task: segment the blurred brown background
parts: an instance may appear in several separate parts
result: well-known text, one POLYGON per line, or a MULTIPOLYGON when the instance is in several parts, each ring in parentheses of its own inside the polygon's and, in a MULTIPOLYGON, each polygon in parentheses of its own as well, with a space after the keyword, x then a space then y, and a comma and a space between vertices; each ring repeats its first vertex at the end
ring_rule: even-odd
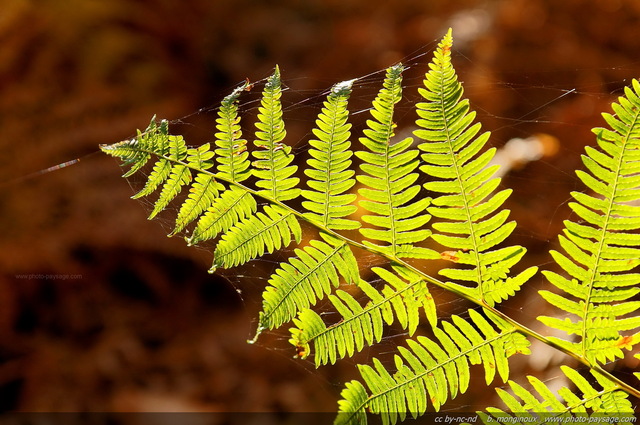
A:
MULTIPOLYGON (((509 173, 504 182, 516 191, 507 204, 520 224, 515 239, 532 251, 530 262, 543 266, 567 212, 568 192, 580 186, 573 174, 584 145, 594 143, 589 129, 602 123, 600 114, 640 70, 640 2, 633 0, 490 0, 484 1, 416 0, 381 2, 362 0, 298 1, 120 0, 4 0, 0 14, 0 304, 0 411, 334 411, 342 382, 354 376, 354 361, 316 372, 310 363, 291 360, 293 352, 270 347, 286 346, 287 331, 253 347, 245 342, 251 335, 264 279, 221 278, 206 273, 212 257, 206 250, 188 249, 180 238, 168 239, 158 222, 148 222, 142 204, 129 199, 132 192, 115 161, 97 152, 97 145, 131 138, 137 128, 145 128, 152 114, 172 121, 190 115, 173 128, 193 144, 212 139, 214 114, 193 112, 216 105, 240 80, 265 78, 278 63, 293 99, 317 95, 334 83, 378 71, 404 58, 429 53, 411 65, 415 72, 406 92, 415 92, 433 47, 450 25, 454 30, 454 63, 474 108, 498 148, 511 138, 544 133, 560 141, 558 153, 509 173), (79 157, 80 163, 50 173, 32 175, 40 170, 79 157)), ((451 404, 472 411, 481 394, 490 393, 483 386, 451 404)), ((293 122, 289 143, 302 143, 309 126, 293 122)), ((514 304, 514 313, 537 315, 541 306, 514 304)), ((531 284, 530 292, 543 284, 539 276, 531 284)), ((241 272, 250 275, 261 270, 250 267, 241 272)))

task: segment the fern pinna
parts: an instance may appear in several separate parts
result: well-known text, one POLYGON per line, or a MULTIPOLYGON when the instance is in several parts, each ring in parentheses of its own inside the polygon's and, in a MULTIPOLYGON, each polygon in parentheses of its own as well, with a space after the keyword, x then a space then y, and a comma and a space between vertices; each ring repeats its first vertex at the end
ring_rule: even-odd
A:
POLYGON ((572 192, 575 202, 569 204, 581 222, 565 221, 564 234, 559 237, 560 243, 567 255, 552 250, 551 255, 569 276, 565 277, 553 272, 545 272, 546 278, 563 293, 541 291, 541 295, 552 305, 571 314, 571 318, 540 317, 541 321, 549 326, 577 336, 577 341, 555 340, 569 350, 579 353, 591 363, 604 363, 624 356, 622 349, 631 350, 640 340, 640 331, 632 334, 628 332, 640 327, 640 316, 632 314, 640 309, 640 301, 631 301, 640 291, 640 274, 631 272, 640 264, 640 206, 639 176, 640 154, 640 84, 635 79, 631 88, 626 88, 624 97, 612 105, 616 115, 602 114, 612 129, 594 128, 599 149, 587 147, 582 159, 588 171, 577 171, 578 176, 592 193, 572 192))
POLYGON ((592 193, 574 193, 573 209, 581 222, 568 221, 559 242, 566 254, 552 250, 552 256, 565 274, 545 270, 544 274, 557 291, 540 290, 541 297, 562 311, 560 317, 539 317, 546 326, 578 336, 571 340, 542 335, 500 311, 499 303, 516 294, 537 272, 537 267, 518 268, 526 249, 505 242, 516 226, 503 206, 512 191, 500 188, 497 166, 490 165, 495 149, 485 149, 489 136, 476 121, 451 62, 452 37, 450 30, 439 44, 419 92, 422 100, 415 105, 417 127, 412 136, 396 141, 394 111, 403 96, 401 63, 388 68, 359 140, 361 149, 353 151, 348 104, 356 79, 332 86, 313 128, 301 185, 292 148, 286 144, 279 68, 266 80, 256 120, 252 148, 244 137, 237 102, 250 85, 245 82, 224 99, 218 110, 214 146, 187 147, 182 137, 169 134, 167 121, 155 122, 131 140, 100 147, 131 167, 125 176, 150 169, 144 189, 133 197, 157 195, 150 219, 162 211, 187 187, 172 234, 184 234, 189 245, 209 241, 214 247, 212 269, 234 267, 302 240, 304 230, 306 243, 292 250, 293 255, 278 265, 266 284, 254 342, 264 332, 288 325, 293 356, 314 359, 316 366, 333 363, 380 342, 388 325, 402 328, 407 336, 390 363, 377 357, 357 366, 362 379, 348 382, 342 391, 336 423, 366 423, 369 414, 378 414, 386 425, 437 410, 469 388, 473 365, 482 365, 485 383, 506 382, 511 390, 496 388, 506 410, 489 407, 479 416, 486 422, 518 419, 522 414, 541 423, 572 415, 617 413, 623 422, 633 410, 629 395, 640 397, 637 382, 630 383, 605 370, 603 363, 624 357, 623 349, 632 350, 639 340, 639 307, 640 275, 631 271, 640 263, 638 198, 640 85, 636 80, 614 107, 617 116, 604 115, 612 129, 596 129, 599 149, 588 148, 583 159, 588 171, 577 174, 592 193), (536 339, 566 354, 568 361, 590 368, 591 377, 565 366, 561 370, 575 388, 563 388, 554 394, 539 378, 528 377, 529 384, 542 399, 510 379, 510 356, 531 354, 530 340, 536 339), (430 292, 437 286, 477 305, 465 314, 439 318, 438 307, 430 292), (362 273, 361 251, 379 256, 387 262, 362 273), (439 278, 420 269, 426 260, 439 267, 439 278), (331 308, 336 314, 321 314, 316 305, 323 299, 322 311, 331 308), (291 206, 299 199, 302 211, 291 206))

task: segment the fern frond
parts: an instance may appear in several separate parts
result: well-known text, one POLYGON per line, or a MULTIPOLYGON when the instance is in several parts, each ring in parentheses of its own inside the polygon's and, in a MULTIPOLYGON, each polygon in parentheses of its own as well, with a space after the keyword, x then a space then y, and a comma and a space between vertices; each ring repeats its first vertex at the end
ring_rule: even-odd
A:
POLYGON ((369 365, 358 365, 362 380, 349 382, 341 393, 339 423, 366 423, 368 413, 379 414, 386 425, 423 414, 429 409, 438 411, 444 403, 467 391, 473 371, 482 369, 487 386, 498 378, 505 383, 510 375, 509 357, 517 353, 529 354, 529 336, 561 351, 593 369, 594 381, 562 368, 577 390, 561 389, 557 396, 539 380, 529 379, 538 396, 509 381, 513 394, 498 390, 507 407, 517 414, 537 410, 570 414, 630 411, 626 394, 638 395, 637 389, 606 371, 598 363, 618 357, 639 343, 640 273, 632 273, 640 263, 640 128, 640 84, 637 80, 613 108, 617 116, 605 115, 611 129, 596 129, 599 149, 589 148, 583 158, 587 171, 577 173, 592 193, 574 193, 573 209, 581 222, 567 221, 560 242, 563 252, 551 253, 566 275, 547 272, 547 277, 561 292, 541 291, 546 300, 574 318, 540 318, 546 325, 577 335, 577 341, 546 338, 493 307, 514 294, 538 270, 534 267, 513 274, 526 249, 504 243, 515 228, 504 205, 512 191, 502 189, 491 162, 496 149, 486 149, 489 133, 482 133, 451 64, 451 31, 438 46, 421 90, 414 138, 395 140, 394 110, 402 98, 402 64, 390 67, 370 111, 357 156, 361 163, 358 176, 353 167, 348 105, 352 90, 352 80, 333 86, 316 120, 310 147, 305 191, 299 188, 292 148, 286 145, 279 68, 268 78, 260 99, 251 153, 242 134, 237 100, 249 83, 241 85, 222 101, 216 121, 215 142, 188 148, 181 136, 169 135, 167 121, 153 122, 133 140, 100 147, 130 167, 125 177, 146 169, 146 185, 134 197, 157 195, 150 218, 166 210, 186 186, 172 234, 190 233, 189 245, 209 240, 214 249, 213 270, 237 266, 303 239, 300 220, 309 222, 321 236, 294 251, 295 256, 279 264, 265 288, 257 333, 294 321, 290 340, 301 359, 313 354, 316 365, 333 363, 382 340, 385 326, 396 325, 411 336, 418 332, 422 309, 432 329, 433 337, 417 336, 398 348, 392 366, 375 357, 369 365), (439 322, 427 281, 485 308, 481 311, 469 310, 468 319, 455 315, 439 322), (371 270, 380 278, 370 283, 360 279, 355 247, 389 263, 371 270), (406 259, 441 259, 450 262, 438 273, 451 281, 442 282, 406 259), (327 298, 336 315, 315 313, 310 307, 327 298), (362 224, 354 219, 356 197, 364 211, 362 224), (429 237, 442 246, 436 251, 421 246, 429 237), (359 229, 362 242, 337 231, 359 229), (357 196, 351 192, 356 181, 360 184, 357 196), (304 211, 295 210, 300 195, 304 211))
POLYGON ((409 413, 414 419, 424 414, 429 404, 437 411, 443 403, 468 389, 470 378, 470 364, 483 364, 487 384, 492 382, 497 371, 503 382, 507 380, 509 373, 508 358, 517 353, 529 354, 529 341, 511 325, 491 313, 484 311, 489 320, 476 311, 469 310, 470 319, 466 320, 456 315, 451 316, 451 322, 442 321, 440 326, 434 328, 435 341, 421 335, 415 340, 407 340, 408 348, 398 347, 399 355, 394 356, 396 373, 390 373, 377 358, 373 358, 373 366, 359 365, 360 373, 370 392, 365 398, 364 393, 365 387, 353 380, 341 394, 344 400, 339 403, 341 413, 335 422, 353 424, 355 418, 362 419, 365 411, 381 415, 383 424, 394 424, 399 420, 404 420, 409 413))
POLYGON ((275 71, 268 79, 264 88, 256 124, 255 145, 258 149, 252 152, 255 159, 253 163, 253 173, 258 179, 256 186, 261 189, 256 193, 278 201, 283 201, 295 198, 299 195, 300 189, 296 189, 299 179, 291 176, 297 171, 297 166, 291 164, 294 159, 291 147, 282 143, 286 134, 284 121, 282 117, 280 72, 277 66, 275 71))
POLYGON ((273 329, 289 321, 302 309, 315 304, 318 299, 322 299, 326 294, 330 293, 333 287, 339 287, 341 275, 346 283, 351 284, 359 281, 359 275, 358 264, 350 248, 345 242, 321 232, 322 237, 326 242, 313 239, 307 247, 295 250, 296 257, 282 264, 271 277, 263 295, 263 309, 259 316, 259 323, 256 338, 263 329, 273 329))
POLYGON ((565 221, 564 234, 558 237, 565 254, 555 251, 550 252, 557 264, 568 274, 568 278, 551 271, 543 272, 550 282, 565 293, 561 295, 544 290, 539 293, 552 305, 572 315, 564 319, 543 316, 538 318, 546 325, 577 336, 577 342, 554 338, 559 344, 592 362, 602 363, 624 356, 622 349, 631 350, 640 340, 640 331, 633 334, 627 333, 640 327, 640 301, 631 300, 640 292, 640 274, 630 272, 640 264, 640 207, 640 120, 640 83, 633 79, 632 88, 625 88, 625 95, 612 105, 616 115, 603 114, 611 129, 594 128, 599 149, 587 147, 582 159, 588 171, 577 171, 578 178, 594 193, 588 194, 573 191, 574 202, 569 205, 582 222, 565 221))
POLYGON ((418 150, 410 148, 413 142, 411 137, 391 145, 396 125, 393 118, 395 105, 402 99, 402 73, 404 68, 401 64, 388 68, 382 88, 373 102, 371 113, 373 120, 367 120, 367 127, 360 141, 368 151, 355 152, 363 162, 360 167, 366 174, 357 176, 358 181, 366 186, 357 190, 363 199, 358 204, 372 214, 361 216, 364 222, 374 226, 360 229, 361 234, 370 240, 384 242, 383 247, 366 240, 365 244, 376 247, 392 256, 400 258, 439 258, 435 251, 413 245, 427 239, 431 232, 426 229, 419 229, 432 218, 424 212, 431 200, 425 197, 414 201, 420 191, 420 185, 414 185, 419 175, 413 172, 418 166, 418 150))
POLYGON ((297 219, 291 212, 277 205, 272 206, 266 205, 262 211, 250 216, 231 228, 223 235, 214 252, 214 262, 209 272, 213 273, 218 267, 227 268, 238 266, 267 253, 272 253, 290 244, 293 239, 299 244, 303 235, 297 219))
POLYGON ((435 302, 429 292, 426 284, 420 276, 403 267, 397 266, 393 268, 402 278, 387 270, 378 267, 371 269, 387 283, 380 292, 364 280, 357 285, 370 300, 364 307, 347 292, 339 290, 333 295, 329 295, 329 299, 342 318, 339 322, 327 327, 318 313, 308 309, 303 310, 294 321, 296 327, 291 329, 291 342, 297 349, 298 357, 305 358, 311 353, 311 343, 314 347, 316 366, 334 362, 338 359, 353 355, 357 351, 361 351, 365 345, 373 345, 382 339, 384 324, 391 325, 395 319, 410 336, 414 334, 420 321, 419 309, 423 309, 432 326, 436 325, 437 319, 435 302))
POLYGON ((557 393, 565 401, 563 402, 541 381, 537 377, 527 376, 529 382, 538 396, 513 381, 508 382, 513 395, 497 387, 498 394, 506 406, 514 415, 497 408, 490 407, 486 409, 489 414, 478 412, 484 423, 531 423, 535 424, 554 423, 598 423, 603 422, 606 417, 609 424, 616 417, 615 423, 631 423, 634 418, 634 410, 626 393, 613 383, 595 371, 591 373, 602 388, 597 389, 575 370, 566 366, 561 366, 563 373, 576 387, 580 395, 565 387, 560 388, 557 393))
POLYGON ((492 178, 498 166, 488 166, 495 153, 493 148, 479 154, 489 138, 488 132, 478 135, 481 128, 479 123, 473 124, 476 112, 470 111, 468 99, 463 99, 463 89, 457 78, 451 62, 452 39, 450 30, 437 48, 429 71, 419 92, 426 102, 417 103, 417 112, 420 118, 415 123, 421 128, 414 131, 414 135, 424 141, 417 147, 424 152, 421 157, 425 164, 420 167, 421 171, 437 179, 423 185, 428 190, 440 194, 426 211, 441 220, 432 224, 434 230, 433 239, 444 246, 457 251, 442 251, 442 258, 467 267, 462 269, 442 269, 439 274, 456 280, 474 283, 472 287, 461 284, 455 284, 459 290, 491 306, 514 294, 537 271, 534 266, 513 277, 508 277, 510 269, 525 254, 525 248, 518 246, 505 249, 491 250, 497 245, 503 242, 512 232, 516 225, 515 221, 507 222, 509 211, 500 209, 512 191, 503 190, 493 194, 500 182, 500 178, 492 178))
POLYGON ((311 212, 303 214, 310 220, 320 223, 324 228, 342 230, 359 228, 360 224, 356 221, 344 218, 357 210, 356 206, 351 204, 356 198, 355 194, 345 193, 356 183, 352 176, 356 173, 351 169, 350 130, 351 124, 347 123, 348 115, 347 104, 353 81, 346 81, 335 85, 331 90, 316 121, 316 127, 312 133, 318 138, 308 141, 312 148, 308 151, 311 157, 307 162, 310 168, 303 170, 309 178, 307 184, 313 190, 305 190, 301 193, 308 201, 302 202, 302 206, 311 212))

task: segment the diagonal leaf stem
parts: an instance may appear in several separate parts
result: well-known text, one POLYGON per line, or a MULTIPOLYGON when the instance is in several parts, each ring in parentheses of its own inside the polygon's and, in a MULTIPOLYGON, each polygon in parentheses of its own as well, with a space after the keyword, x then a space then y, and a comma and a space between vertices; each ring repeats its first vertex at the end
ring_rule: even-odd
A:
POLYGON ((602 375, 624 391, 640 400, 640 390, 621 380, 604 369, 601 365, 592 363, 582 356, 562 346, 484 302, 462 291, 455 286, 427 274, 402 259, 383 251, 349 238, 340 233, 326 227, 321 223, 307 217, 302 213, 282 202, 271 198, 238 182, 231 180, 207 170, 203 170, 193 165, 166 155, 160 155, 151 150, 139 148, 141 152, 150 154, 176 164, 180 164, 195 171, 208 174, 221 181, 239 188, 271 204, 278 205, 299 219, 308 223, 320 231, 331 235, 342 240, 351 246, 372 253, 389 261, 405 267, 418 274, 424 281, 453 293, 489 311, 510 324, 519 332, 528 337, 538 340, 547 345, 552 347, 602 375))

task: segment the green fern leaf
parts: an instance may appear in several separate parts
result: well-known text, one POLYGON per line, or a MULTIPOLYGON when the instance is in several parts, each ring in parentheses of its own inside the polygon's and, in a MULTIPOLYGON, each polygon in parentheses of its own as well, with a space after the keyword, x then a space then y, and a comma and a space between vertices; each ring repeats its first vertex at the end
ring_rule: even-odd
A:
POLYGON ((168 122, 164 119, 158 127, 154 117, 145 132, 138 132, 138 138, 110 145, 104 145, 100 148, 108 154, 121 158, 125 165, 131 165, 130 170, 124 174, 125 178, 141 170, 153 155, 158 158, 153 167, 142 190, 131 197, 135 199, 150 195, 162 185, 162 189, 149 216, 150 220, 166 208, 169 203, 174 199, 184 186, 192 181, 191 167, 211 167, 211 163, 206 161, 211 157, 206 153, 209 145, 199 148, 188 149, 182 137, 168 134, 168 122))
POLYGON ((327 229, 345 230, 358 228, 360 224, 356 221, 343 218, 357 211, 356 205, 350 205, 356 198, 355 194, 346 193, 355 183, 353 176, 355 172, 349 169, 352 164, 349 138, 351 125, 347 123, 348 114, 347 104, 351 91, 352 81, 346 81, 335 85, 331 90, 318 117, 313 134, 318 138, 308 141, 312 148, 308 151, 311 157, 307 162, 310 168, 304 170, 305 174, 310 178, 307 183, 312 190, 303 190, 302 195, 309 200, 302 203, 303 207, 310 211, 304 214, 309 220, 317 222, 327 229))
POLYGON ((251 174, 249 156, 246 145, 247 141, 242 138, 242 134, 237 104, 239 96, 248 87, 248 83, 245 82, 224 99, 221 104, 216 121, 216 127, 218 131, 215 135, 217 148, 216 152, 218 164, 216 169, 217 175, 231 182, 242 182, 249 178, 251 174))
POLYGON ((223 235, 214 252, 214 264, 209 272, 214 272, 218 267, 227 268, 238 266, 267 253, 272 253, 290 244, 293 239, 299 244, 302 237, 301 229, 296 217, 286 209, 277 206, 265 206, 263 211, 249 217, 232 227, 223 235))
POLYGON ((321 235, 326 242, 314 240, 304 249, 295 249, 296 257, 282 264, 271 277, 263 295, 263 310, 260 314, 257 337, 262 330, 275 328, 292 319, 299 310, 315 304, 317 299, 321 299, 340 283, 339 274, 349 284, 359 282, 358 263, 347 243, 323 233, 321 235))
POLYGON ((565 221, 564 234, 558 237, 565 254, 555 251, 550 252, 557 264, 568 274, 569 279, 551 271, 544 272, 549 282, 564 292, 565 296, 544 290, 539 293, 551 304, 573 316, 562 319, 543 316, 538 318, 548 326, 576 335, 579 341, 567 341, 554 338, 559 344, 592 362, 603 363, 624 356, 622 349, 630 349, 640 341, 640 331, 633 334, 627 333, 640 327, 640 302, 631 300, 640 292, 640 274, 629 272, 640 264, 640 236, 636 233, 640 227, 640 207, 632 204, 640 199, 640 179, 638 175, 640 140, 640 83, 633 79, 632 88, 625 89, 625 96, 612 106, 617 115, 602 114, 612 129, 595 128, 599 149, 587 147, 582 159, 588 171, 577 171, 578 177, 594 194, 571 193, 576 202, 569 204, 583 223, 565 221))
POLYGON ((212 204, 208 209, 200 218, 191 236, 187 239, 188 245, 194 245, 203 241, 209 240, 214 238, 221 233, 225 232, 243 220, 254 214, 257 210, 257 204, 253 196, 248 192, 233 186, 213 200, 212 204))
POLYGON ((608 422, 613 418, 617 418, 616 423, 631 423, 634 418, 634 411, 627 394, 616 385, 595 371, 591 373, 603 389, 596 390, 586 379, 573 369, 563 365, 561 368, 566 377, 578 388, 581 396, 566 387, 559 388, 558 395, 564 400, 564 404, 539 378, 528 376, 529 382, 540 397, 536 397, 533 393, 513 381, 508 382, 513 395, 497 387, 498 394, 513 415, 497 408, 491 407, 486 409, 488 413, 478 412, 484 423, 532 423, 536 424, 551 423, 574 423, 578 422, 593 423, 608 422))
POLYGON ((511 325, 491 313, 484 311, 489 320, 474 310, 469 310, 470 321, 453 314, 451 322, 443 321, 440 326, 433 329, 436 340, 421 336, 414 340, 407 340, 408 348, 398 346, 399 354, 395 356, 395 373, 391 375, 378 359, 373 358, 373 366, 359 365, 361 375, 371 393, 365 399, 355 380, 341 394, 343 401, 339 403, 341 411, 336 423, 354 423, 355 416, 361 419, 365 410, 381 415, 384 424, 394 424, 399 420, 404 420, 409 413, 414 419, 423 414, 430 403, 436 412, 449 397, 453 398, 467 390, 470 382, 470 364, 480 364, 484 366, 486 383, 492 382, 497 371, 503 381, 507 380, 509 375, 508 358, 517 353, 529 354, 529 341, 511 325))
MULTIPOLYGON (((242 138, 237 102, 240 95, 249 85, 245 82, 224 98, 219 109, 216 127, 218 131, 215 135, 217 161, 216 174, 200 172, 195 178, 187 200, 183 203, 176 219, 176 226, 172 235, 181 231, 192 221, 201 215, 205 210, 209 209, 224 187, 216 180, 216 176, 229 182, 241 182, 250 177, 251 173, 246 146, 246 140, 242 138)), ((210 159, 214 156, 207 144, 197 150, 202 154, 199 158, 190 161, 190 168, 197 170, 208 170, 214 165, 210 159)), ((205 239, 215 237, 214 233, 205 239)), ((189 240, 199 240, 193 237, 189 240)))
POLYGON ((367 423, 367 411, 361 407, 367 405, 368 395, 366 389, 362 383, 356 380, 347 382, 341 393, 342 399, 338 402, 339 410, 338 416, 334 422, 335 425, 345 425, 347 424, 362 425, 367 423))
MULTIPOLYGON (((207 170, 214 165, 210 160, 213 156, 213 152, 209 148, 209 144, 205 144, 197 148, 186 149, 186 165, 181 163, 174 164, 170 175, 149 217, 150 220, 166 208, 169 203, 176 197, 184 185, 191 183, 192 178, 191 169, 202 170, 207 170)), ((191 187, 189 196, 181 208, 176 220, 176 228, 170 235, 180 231, 192 220, 196 217, 210 204, 209 200, 218 196, 218 191, 224 188, 221 184, 217 183, 211 174, 201 172, 197 175, 198 179, 191 187)))
POLYGON ((109 146, 103 146, 103 151, 123 159, 126 164, 131 163, 132 167, 124 176, 129 176, 138 171, 146 164, 152 153, 159 156, 142 190, 131 197, 135 199, 150 195, 162 185, 162 189, 148 218, 152 219, 168 205, 177 195, 185 184, 190 184, 192 177, 187 161, 192 162, 194 156, 198 157, 200 152, 196 149, 188 149, 182 137, 169 135, 166 121, 163 121, 159 127, 152 121, 147 130, 136 139, 109 146))
POLYGON ((495 149, 491 149, 479 154, 489 138, 489 132, 478 135, 481 127, 479 123, 472 125, 476 113, 469 111, 469 101, 462 98, 464 92, 451 63, 450 52, 452 41, 450 30, 436 50, 431 68, 424 81, 424 88, 418 89, 425 102, 417 103, 417 112, 420 118, 415 122, 420 128, 413 133, 425 142, 417 146, 424 152, 421 157, 425 164, 420 167, 422 171, 437 179, 424 185, 426 189, 442 195, 434 199, 427 210, 433 216, 443 220, 432 224, 434 230, 433 239, 444 246, 457 251, 442 251, 442 258, 472 268, 460 269, 443 269, 439 273, 449 278, 475 283, 472 287, 456 284, 458 290, 491 306, 514 294, 538 270, 534 266, 511 278, 507 278, 510 268, 525 254, 525 249, 519 246, 506 249, 490 250, 507 239, 515 227, 515 222, 507 222, 509 210, 499 210, 511 192, 507 189, 492 195, 501 179, 492 177, 498 167, 488 165, 494 155, 495 149))
MULTIPOLYGON (((153 154, 159 158, 154 167, 154 171, 146 183, 144 188, 137 194, 132 197, 137 198, 148 195, 156 190, 167 178, 171 170, 171 163, 164 156, 169 152, 171 141, 168 132, 168 121, 162 120, 159 126, 153 117, 151 122, 144 132, 139 131, 136 138, 109 145, 100 145, 102 151, 112 156, 119 158, 123 161, 123 166, 131 165, 131 167, 122 177, 128 177, 140 171, 147 163, 153 154)), ((174 135, 174 145, 176 141, 174 135)))
POLYGON ((363 162, 360 167, 366 174, 357 176, 358 181, 366 186, 358 190, 362 198, 359 203, 361 207, 374 214, 361 216, 363 221, 374 226, 360 229, 361 234, 371 240, 385 242, 383 247, 368 241, 364 244, 375 247, 397 258, 439 258, 435 251, 413 245, 428 239, 430 230, 420 229, 432 218, 424 212, 430 202, 429 198, 424 197, 414 202, 420 191, 420 185, 414 185, 419 175, 413 172, 418 166, 419 151, 410 148, 413 142, 411 137, 391 145, 396 125, 393 120, 394 106, 402 99, 402 74, 404 67, 400 64, 387 69, 384 85, 373 102, 371 114, 374 119, 367 121, 367 127, 360 141, 368 151, 355 152, 363 162))
POLYGON ((384 324, 391 325, 395 320, 413 336, 420 321, 418 309, 422 308, 432 326, 436 325, 437 319, 435 302, 429 292, 426 284, 420 276, 403 267, 397 266, 393 269, 401 278, 387 270, 378 267, 371 269, 387 283, 380 292, 364 280, 357 285, 370 300, 364 308, 347 292, 339 290, 333 295, 329 295, 329 299, 343 319, 327 328, 319 314, 309 309, 302 310, 294 322, 296 327, 291 329, 291 342, 297 349, 298 357, 305 358, 311 353, 310 344, 314 346, 316 366, 334 362, 338 359, 353 355, 355 351, 361 351, 365 345, 373 345, 382 339, 384 324))
POLYGON ((556 395, 539 380, 529 379, 536 395, 509 380, 511 391, 497 390, 511 412, 528 414, 537 409, 562 415, 629 411, 630 405, 624 393, 637 395, 637 390, 596 364, 618 357, 639 344, 640 274, 632 272, 640 263, 640 209, 639 136, 640 86, 637 80, 613 108, 617 116, 604 115, 611 129, 596 129, 599 148, 588 148, 583 159, 587 170, 577 173, 591 193, 574 193, 573 209, 581 222, 568 222, 559 243, 563 251, 551 254, 566 276, 549 272, 546 277, 559 291, 541 291, 543 297, 570 317, 541 318, 544 324, 578 337, 574 340, 546 338, 498 311, 494 305, 515 294, 536 272, 535 266, 512 274, 525 253, 524 248, 505 244, 515 226, 504 206, 511 192, 501 189, 492 161, 495 149, 486 149, 489 133, 482 133, 451 64, 451 31, 439 45, 419 93, 423 99, 417 106, 417 148, 412 147, 415 138, 395 140, 394 110, 402 98, 402 64, 388 68, 382 88, 374 100, 357 155, 361 163, 357 174, 353 169, 348 105, 353 82, 338 83, 331 89, 316 120, 309 151, 306 190, 299 189, 292 147, 285 145, 279 68, 267 80, 258 110, 252 153, 241 131, 238 99, 249 83, 242 84, 223 100, 216 119, 215 152, 209 144, 188 148, 180 136, 169 135, 167 121, 153 122, 133 140, 100 147, 130 167, 125 177, 144 170, 148 173, 145 186, 135 197, 159 193, 149 218, 161 213, 188 186, 171 234, 190 233, 189 245, 209 240, 214 247, 213 270, 234 267, 303 239, 299 219, 310 223, 321 237, 294 251, 295 255, 279 265, 265 289, 256 338, 264 329, 273 329, 293 320, 290 339, 300 359, 313 355, 316 365, 333 363, 382 340, 386 326, 396 323, 411 337, 418 331, 423 309, 434 336, 405 340, 390 365, 374 357, 370 364, 358 366, 363 382, 351 381, 344 387, 337 423, 366 423, 368 413, 379 414, 386 425, 433 410, 468 390, 475 365, 481 365, 487 385, 497 378, 506 383, 510 373, 509 358, 515 353, 529 353, 527 335, 550 345, 592 368, 599 389, 575 371, 563 370, 577 390, 561 389, 556 395), (455 315, 439 322, 427 281, 485 308, 482 312, 469 310, 467 319, 455 315), (370 269, 380 278, 370 283, 360 279, 355 247, 391 263, 370 269), (438 272, 449 282, 441 282, 406 259, 439 259, 449 262, 438 272), (336 314, 320 314, 309 308, 326 297, 336 314), (362 242, 335 232, 359 228, 362 242), (420 245, 429 237, 441 246, 436 252, 420 245), (284 203, 301 195, 302 212, 284 203), (364 211, 361 223, 355 220, 355 198, 364 211), (358 194, 351 193, 357 180, 358 194))
POLYGON ((257 193, 262 196, 279 201, 289 200, 297 197, 301 190, 296 188, 299 178, 291 177, 296 171, 298 166, 290 165, 294 159, 290 146, 281 143, 286 134, 284 122, 282 118, 280 72, 277 66, 275 71, 269 78, 265 86, 258 115, 255 145, 259 149, 252 152, 255 159, 253 163, 253 174, 259 179, 255 185, 261 189, 257 193))
POLYGON ((157 141, 163 145, 157 147, 155 152, 163 153, 153 167, 152 171, 148 177, 144 187, 139 192, 132 196, 133 199, 138 199, 142 197, 147 196, 154 192, 159 186, 165 183, 175 168, 181 169, 183 165, 176 162, 183 161, 186 157, 187 148, 182 137, 178 136, 168 135, 165 139, 164 135, 160 135, 157 141))
MULTIPOLYGON (((174 230, 169 236, 175 235, 180 232, 190 223, 202 214, 214 201, 219 195, 220 191, 224 190, 224 186, 217 181, 214 175, 208 172, 197 173, 186 200, 182 205, 176 218, 176 222, 174 230)), ((188 150, 188 166, 187 170, 191 169, 198 170, 209 170, 213 165, 212 159, 214 154, 210 149, 209 144, 205 144, 197 148, 188 150)))
POLYGON ((154 151, 154 147, 160 146, 163 154, 168 136, 168 122, 164 120, 158 125, 155 120, 155 115, 146 130, 143 133, 138 130, 136 138, 109 145, 101 145, 100 149, 104 152, 112 156, 119 158, 123 161, 123 166, 131 165, 131 168, 122 175, 126 178, 132 176, 146 165, 151 156, 151 152, 154 151))

